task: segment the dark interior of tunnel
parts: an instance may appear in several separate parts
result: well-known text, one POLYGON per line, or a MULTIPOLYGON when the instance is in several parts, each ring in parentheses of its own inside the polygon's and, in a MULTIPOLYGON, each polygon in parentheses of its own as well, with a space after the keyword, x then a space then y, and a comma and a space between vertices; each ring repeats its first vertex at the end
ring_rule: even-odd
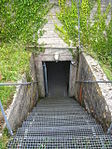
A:
POLYGON ((57 96, 61 96, 65 97, 68 96, 69 82, 69 76, 70 62, 68 61, 65 61, 61 62, 46 62, 47 74, 47 80, 48 92, 48 96, 52 96, 53 97, 57 96))

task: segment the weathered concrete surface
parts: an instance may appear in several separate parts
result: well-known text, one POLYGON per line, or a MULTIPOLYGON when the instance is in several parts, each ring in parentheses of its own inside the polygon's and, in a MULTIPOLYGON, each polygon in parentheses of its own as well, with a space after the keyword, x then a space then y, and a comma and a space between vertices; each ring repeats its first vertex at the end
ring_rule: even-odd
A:
MULTIPOLYGON (((112 120, 112 88, 111 84, 103 84, 99 83, 87 84, 81 83, 83 84, 77 83, 76 82, 75 89, 75 94, 80 103, 84 104, 89 113, 91 113, 102 125, 105 130, 109 127, 112 120)), ((92 81, 99 80, 108 80, 106 76, 100 66, 96 60, 95 60, 90 56, 83 53, 80 56, 78 69, 77 72, 77 80, 94 80, 92 81)))
MULTIPOLYGON (((33 85, 24 86, 20 85, 16 90, 16 95, 15 93, 13 101, 12 103, 7 111, 8 115, 7 115, 9 123, 10 123, 12 129, 14 130, 19 127, 28 115, 29 111, 30 112, 37 102, 38 96, 38 91, 37 84, 31 84, 33 85)), ((35 66, 33 56, 32 54, 31 61, 31 75, 33 82, 36 78, 35 71, 35 66)), ((19 83, 21 83, 28 82, 25 74, 22 79, 19 83)))
POLYGON ((75 82, 77 78, 76 79, 77 75, 76 77, 77 70, 77 66, 74 62, 74 64, 70 64, 70 70, 69 83, 69 97, 74 97, 75 95, 75 82))
POLYGON ((36 81, 37 80, 36 69, 35 59, 35 55, 33 54, 31 55, 30 64, 30 73, 32 81, 36 81))
MULTIPOLYGON (((43 36, 38 40, 39 45, 44 45, 44 50, 43 52, 38 55, 40 56, 35 56, 35 60, 37 73, 38 85, 39 89, 39 93, 40 97, 45 97, 44 81, 43 74, 43 69, 42 62, 53 61, 55 61, 54 57, 55 53, 59 54, 59 61, 73 61, 73 58, 71 53, 69 49, 70 48, 59 36, 56 30, 55 29, 55 24, 58 24, 56 25, 61 26, 61 24, 59 20, 57 18, 56 13, 59 12, 59 7, 55 6, 50 10, 50 11, 47 16, 48 21, 46 25, 45 23, 44 29, 43 27, 44 32, 43 36)), ((73 93, 71 93, 71 87, 72 89, 74 88, 74 84, 73 80, 71 80, 69 92, 70 97, 71 95, 72 97, 73 93)), ((73 78, 74 76, 72 72, 70 75, 71 77, 69 78, 73 78)), ((73 69, 74 71, 74 68, 73 69)))

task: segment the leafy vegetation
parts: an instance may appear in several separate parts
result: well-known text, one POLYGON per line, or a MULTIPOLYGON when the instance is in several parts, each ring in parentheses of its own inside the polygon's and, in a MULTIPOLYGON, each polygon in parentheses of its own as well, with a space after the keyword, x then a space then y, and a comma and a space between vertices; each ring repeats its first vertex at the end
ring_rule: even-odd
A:
MULTIPOLYGON (((109 79, 112 79, 112 18, 111 20, 109 24, 110 25, 106 25, 106 21, 108 14, 110 10, 110 5, 107 6, 106 10, 102 15, 101 8, 101 2, 100 0, 96 0, 97 6, 97 11, 94 17, 94 24, 90 17, 90 12, 92 8, 93 4, 91 1, 87 0, 82 0, 82 3, 79 4, 80 16, 80 32, 81 44, 82 44, 85 51, 89 53, 97 59, 98 59, 103 68, 109 79)), ((78 13, 77 2, 72 1, 72 2, 71 6, 69 6, 65 5, 65 1, 61 0, 59 2, 59 3, 61 10, 59 14, 58 15, 59 20, 62 22, 63 26, 61 27, 56 26, 56 28, 60 31, 61 35, 65 35, 63 37, 65 41, 69 44, 70 44, 71 39, 76 47, 78 44, 78 13)))
POLYGON ((6 129, 4 129, 2 138, 0 138, 0 149, 6 149, 6 146, 10 137, 8 133, 8 130, 6 129))
MULTIPOLYGON (((0 54, 1 52, 0 59, 0 74, 1 78, 0 82, 15 82, 20 79, 22 75, 24 72, 28 73, 29 71, 29 61, 31 53, 26 51, 25 52, 24 46, 18 43, 3 43, 1 47, 0 48, 0 54)), ((11 98, 15 90, 14 87, 0 87, 0 99, 1 99, 4 106, 7 107, 7 103, 9 106, 11 98)))
MULTIPOLYGON (((26 46, 30 44, 38 44, 38 40, 39 36, 41 36, 42 32, 41 28, 43 24, 47 21, 44 17, 51 7, 51 5, 48 5, 48 0, 9 0, 2 0, 4 1, 0 1, 0 51, 0 82, 17 82, 17 80, 21 79, 22 76, 24 72, 28 74, 29 74, 29 62, 31 54, 31 52, 26 50, 26 46)), ((15 91, 15 87, 0 87, 0 99, 6 111, 7 108, 10 104, 15 91)), ((3 136, 0 140, 0 148, 6 149, 6 144, 9 138, 9 137, 6 132, 5 133, 4 131, 3 136)), ((0 111, 0 128, 1 130, 4 121, 0 111)))
MULTIPOLYGON (((44 17, 48 11, 51 7, 52 6, 48 5, 48 0, 19 0, 2 0, 4 1, 0 1, 0 13, 1 11, 0 20, 0 82, 15 82, 20 79, 22 75, 24 72, 28 73, 29 71, 29 61, 31 54, 32 53, 27 51, 26 52, 25 47, 30 44, 38 44, 38 37, 41 36, 42 32, 40 28, 41 28, 43 24, 47 21, 44 17), (39 32, 40 29, 40 34, 39 32)), ((15 87, 0 87, 0 98, 5 108, 5 110, 10 103, 12 97, 15 91, 15 87)))
POLYGON ((12 39, 16 41, 19 40, 21 40, 25 42, 26 43, 33 42, 37 42, 38 37, 37 32, 42 25, 45 21, 43 18, 49 9, 49 6, 46 0, 23 0, 17 0, 11 1, 5 0, 0 2, 1 15, 0 20, 0 39, 4 41, 8 41, 12 39))

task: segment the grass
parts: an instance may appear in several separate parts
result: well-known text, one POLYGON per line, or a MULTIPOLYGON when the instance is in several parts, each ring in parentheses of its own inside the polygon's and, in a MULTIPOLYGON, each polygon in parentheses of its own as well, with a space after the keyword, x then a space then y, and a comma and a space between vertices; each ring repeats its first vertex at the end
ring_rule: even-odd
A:
POLYGON ((112 69, 108 67, 110 66, 106 65, 105 65, 101 63, 102 68, 104 72, 109 80, 112 80, 112 69))
MULTIPOLYGON (((49 5, 48 0, 43 0, 35 1, 37 0, 25 1, 18 1, 20 0, 9 1, 5 0, 7 1, 0 2, 1 15, 0 18, 0 83, 9 82, 14 83, 12 82, 16 82, 21 79, 23 74, 26 73, 29 77, 30 69, 29 65, 30 61, 31 53, 36 51, 30 51, 26 50, 27 45, 38 44, 38 39, 41 35, 42 34, 42 30, 40 30, 44 24, 47 20, 44 17, 52 6, 53 5, 49 5)), ((0 99, 2 102, 3 106, 5 110, 8 108, 12 101, 16 88, 14 87, 0 87, 0 99)), ((6 148, 6 144, 9 139, 8 133, 5 129, 5 132, 3 132, 3 136, 0 140, 0 149, 4 149, 6 148)), ((1 111, 0 113, 0 126, 3 125, 1 111)))
MULTIPOLYGON (((3 82, 16 82, 21 79, 22 76, 24 72, 27 73, 29 73, 29 61, 31 56, 31 52, 26 51, 24 46, 23 45, 19 43, 12 42, 10 43, 2 43, 2 46, 0 48, 0 54, 1 52, 0 59, 0 83, 3 82)), ((3 105, 5 111, 8 108, 12 101, 14 93, 15 93, 16 89, 15 87, 7 87, 3 86, 5 87, 0 87, 0 99, 3 105)), ((0 140, 0 149, 2 148, 4 149, 5 147, 5 145, 8 139, 8 136, 4 134, 2 138, 0 140)), ((3 117, 0 110, 0 129, 2 132, 4 122, 3 117)))
POLYGON ((98 61, 105 74, 109 80, 112 80, 112 70, 111 66, 107 63, 105 63, 98 59, 97 55, 98 54, 91 50, 86 51, 88 50, 84 48, 85 53, 89 54, 91 57, 98 61))
POLYGON ((7 147, 6 146, 10 138, 9 133, 8 135, 8 130, 6 129, 4 129, 3 135, 1 139, 0 137, 0 149, 6 149, 7 147))
MULTIPOLYGON (((0 22, 0 83, 3 82, 16 82, 21 79, 22 75, 25 73, 29 74, 29 62, 31 55, 32 51, 28 51, 25 49, 27 45, 38 44, 38 39, 42 31, 42 30, 39 31, 43 25, 47 21, 44 17, 52 6, 53 5, 48 5, 48 0, 47 1, 43 0, 35 1, 37 0, 27 1, 22 1, 16 0, 18 1, 9 1, 7 5, 7 0, 2 3, 0 2, 1 13, 0 22)), ((15 91, 15 87, 0 87, 0 98, 5 109, 7 109, 8 105, 10 104, 15 91)))
MULTIPOLYGON (((10 43, 2 43, 2 46, 0 48, 0 54, 1 52, 0 59, 0 74, 1 78, 0 82, 15 82, 20 79, 21 79, 22 74, 25 72, 29 73, 29 61, 31 54, 30 52, 26 51, 24 46, 23 45, 19 43, 12 42, 10 43)), ((0 98, 2 102, 6 109, 7 106, 7 103, 9 103, 15 91, 15 88, 13 87, 0 87, 0 98)))

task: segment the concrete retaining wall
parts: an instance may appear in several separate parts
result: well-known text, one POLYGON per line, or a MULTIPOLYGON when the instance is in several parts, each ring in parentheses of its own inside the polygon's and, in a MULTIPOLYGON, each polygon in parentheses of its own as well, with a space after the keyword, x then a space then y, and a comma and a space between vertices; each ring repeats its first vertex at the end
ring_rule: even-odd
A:
MULTIPOLYGON (((108 127, 109 127, 112 119, 112 88, 111 84, 101 84, 95 83, 91 84, 77 83, 75 85, 75 95, 77 100, 82 104, 84 104, 88 112, 92 114, 102 125, 105 131, 108 127)), ((77 80, 94 80, 92 81, 99 80, 108 80, 100 66, 97 61, 96 61, 90 56, 83 53, 81 53, 79 59, 79 63, 77 71, 77 80)))
MULTIPOLYGON (((14 130, 19 127, 28 115, 29 113, 35 105, 37 101, 38 97, 38 91, 37 84, 31 84, 33 85, 24 86, 20 85, 16 90, 16 95, 15 93, 13 101, 9 109, 8 110, 8 120, 10 124, 12 129, 14 130)), ((32 81, 36 80, 36 76, 35 65, 33 57, 33 54, 31 57, 31 75, 32 81)), ((27 80, 26 75, 23 75, 23 77, 21 81, 18 83, 23 83, 27 82, 27 80)))

